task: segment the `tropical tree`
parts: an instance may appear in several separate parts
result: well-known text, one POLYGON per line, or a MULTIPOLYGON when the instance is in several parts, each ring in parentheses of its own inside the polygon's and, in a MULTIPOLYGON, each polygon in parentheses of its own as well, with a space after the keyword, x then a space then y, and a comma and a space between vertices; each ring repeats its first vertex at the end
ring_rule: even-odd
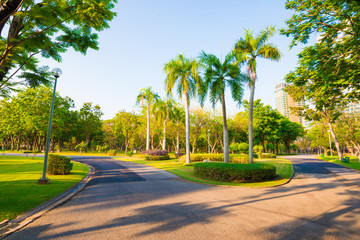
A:
POLYGON ((218 100, 222 105, 223 127, 223 134, 224 162, 229 164, 229 138, 226 114, 225 93, 225 88, 230 87, 231 92, 233 100, 240 105, 242 100, 243 94, 243 87, 242 83, 247 80, 248 77, 240 72, 240 68, 236 61, 235 56, 233 52, 228 53, 225 57, 223 62, 213 54, 208 54, 202 51, 200 57, 201 61, 206 65, 206 67, 204 75, 204 79, 206 91, 205 91, 201 102, 203 103, 204 97, 209 89, 209 94, 210 100, 214 108, 218 100))
POLYGON ((172 95, 172 91, 177 83, 177 92, 180 98, 184 97, 185 104, 185 114, 186 122, 185 120, 186 132, 186 163, 190 163, 190 125, 189 110, 190 100, 192 97, 196 97, 198 93, 202 94, 202 81, 199 72, 201 65, 199 62, 192 58, 188 59, 181 54, 176 57, 176 58, 171 60, 165 65, 164 70, 166 74, 165 85, 165 89, 168 95, 172 95))
POLYGON ((151 87, 147 87, 149 88, 143 88, 141 89, 139 94, 138 94, 136 103, 139 104, 141 103, 143 106, 143 102, 146 101, 147 111, 147 125, 146 150, 149 150, 150 148, 150 112, 153 105, 156 101, 160 98, 157 93, 153 92, 151 87))
POLYGON ((0 2, 0 95, 8 95, 12 90, 16 89, 17 80, 23 79, 27 85, 34 86, 44 83, 49 83, 49 77, 51 74, 45 69, 38 66, 38 62, 37 55, 41 54, 42 57, 49 58, 61 62, 61 54, 65 52, 70 48, 85 55, 89 48, 98 50, 98 34, 93 31, 101 31, 109 27, 108 22, 112 20, 116 13, 112 11, 117 0, 91 1, 84 1, 80 0, 74 1, 57 0, 59 1, 43 0, 38 1, 32 0, 5 0, 0 2), (25 71, 18 78, 14 80, 14 76, 20 71, 25 71))
POLYGON ((255 82, 257 78, 257 68, 256 59, 261 58, 268 59, 274 61, 279 61, 281 54, 277 47, 271 43, 268 43, 269 38, 273 36, 276 31, 274 26, 270 26, 261 31, 259 35, 255 37, 253 35, 253 31, 247 30, 245 34, 245 38, 241 38, 235 45, 235 49, 236 55, 238 62, 245 62, 247 65, 247 72, 250 79, 249 84, 250 89, 249 112, 249 163, 253 163, 253 107, 255 86, 255 82))
POLYGON ((166 131, 167 121, 168 123, 169 119, 172 119, 174 115, 173 110, 173 109, 175 105, 175 101, 171 98, 168 98, 164 100, 159 100, 155 103, 153 108, 153 112, 158 119, 163 122, 163 137, 162 146, 163 150, 166 150, 166 131))

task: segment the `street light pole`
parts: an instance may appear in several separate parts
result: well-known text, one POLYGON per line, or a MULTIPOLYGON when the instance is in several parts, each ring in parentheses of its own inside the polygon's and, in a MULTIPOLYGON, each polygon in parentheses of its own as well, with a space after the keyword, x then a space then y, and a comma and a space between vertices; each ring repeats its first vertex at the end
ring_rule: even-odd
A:
POLYGON ((330 135, 330 130, 328 130, 329 140, 330 150, 331 156, 331 160, 333 158, 332 149, 332 147, 330 135))
POLYGON ((48 158, 49 146, 51 133, 51 129, 53 113, 54 104, 56 91, 57 79, 61 76, 62 72, 61 69, 57 68, 53 68, 52 72, 55 78, 54 88, 53 92, 52 101, 48 126, 47 138, 46 143, 45 152, 43 169, 42 178, 38 180, 38 184, 46 184, 50 183, 50 179, 46 178, 47 162, 48 158))

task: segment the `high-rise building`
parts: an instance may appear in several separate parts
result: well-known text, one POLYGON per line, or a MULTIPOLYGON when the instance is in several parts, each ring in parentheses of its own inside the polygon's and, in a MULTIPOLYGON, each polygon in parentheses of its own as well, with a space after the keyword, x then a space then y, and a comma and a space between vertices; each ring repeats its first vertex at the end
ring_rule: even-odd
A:
POLYGON ((300 123, 304 126, 308 125, 307 121, 305 121, 304 117, 301 117, 291 112, 290 107, 299 107, 304 106, 304 102, 297 102, 292 99, 285 90, 285 89, 288 84, 284 83, 279 83, 281 84, 277 84, 275 88, 276 106, 277 109, 280 113, 281 114, 286 117, 291 121, 300 123))

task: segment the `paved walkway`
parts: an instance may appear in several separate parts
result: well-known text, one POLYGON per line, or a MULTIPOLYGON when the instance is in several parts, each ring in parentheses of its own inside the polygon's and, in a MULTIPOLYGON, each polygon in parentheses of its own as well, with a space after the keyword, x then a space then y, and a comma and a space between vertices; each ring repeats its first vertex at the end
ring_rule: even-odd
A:
POLYGON ((147 166, 107 159, 87 159, 79 160, 94 166, 97 171, 95 176, 84 190, 70 201, 49 212, 22 230, 8 237, 8 239, 173 239, 340 239, 360 239, 360 172, 351 171, 305 156, 291 156, 298 174, 289 184, 274 188, 253 189, 233 187, 221 187, 205 185, 185 181, 170 173, 147 166), (331 172, 332 168, 337 168, 337 175, 331 172), (346 171, 346 176, 341 173, 346 171))

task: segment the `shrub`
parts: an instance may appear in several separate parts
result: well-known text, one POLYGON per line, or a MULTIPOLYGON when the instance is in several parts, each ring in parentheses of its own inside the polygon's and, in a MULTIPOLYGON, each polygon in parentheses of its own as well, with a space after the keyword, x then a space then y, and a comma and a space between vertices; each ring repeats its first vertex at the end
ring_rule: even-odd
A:
POLYGON ((175 153, 175 158, 179 158, 184 155, 186 154, 184 153, 175 153))
POLYGON ((218 181, 234 182, 255 181, 274 178, 276 174, 276 167, 272 165, 258 164, 249 164, 215 163, 194 163, 194 172, 197 176, 208 179, 218 181))
POLYGON ((160 150, 154 149, 156 150, 146 150, 142 152, 143 154, 153 156, 168 156, 168 151, 166 150, 160 150))
POLYGON ((259 157, 264 158, 276 158, 276 154, 267 153, 263 153, 259 155, 261 156, 259 157))
MULTIPOLYGON (((204 160, 210 160, 214 162, 223 162, 224 160, 224 155, 222 154, 190 154, 190 160, 193 162, 201 162, 204 160)), ((247 158, 248 160, 248 155, 244 154, 229 154, 229 161, 231 162, 234 157, 240 157, 247 158)), ((180 162, 185 162, 186 158, 185 154, 183 157, 182 155, 179 159, 180 162)))
POLYGON ((193 166, 193 163, 184 163, 183 166, 193 166))
POLYGON ((231 158, 231 162, 236 163, 244 164, 248 164, 249 162, 249 156, 246 154, 241 154, 240 156, 240 154, 237 156, 235 156, 231 158))
POLYGON ((109 156, 116 156, 117 151, 115 150, 109 150, 108 153, 109 156))
POLYGON ((248 153, 249 148, 249 144, 245 143, 240 143, 238 147, 238 150, 242 153, 248 153))
POLYGON ((129 151, 125 154, 130 157, 135 154, 131 151, 129 151))
POLYGON ((170 159, 169 155, 165 156, 159 156, 145 155, 145 160, 168 160, 170 159))
POLYGON ((47 173, 49 174, 58 175, 62 175, 69 174, 73 166, 73 165, 70 158, 64 156, 52 154, 49 155, 49 160, 47 168, 47 173))
POLYGON ((229 147, 229 149, 233 152, 238 152, 239 148, 239 144, 235 142, 233 143, 231 143, 229 147))

